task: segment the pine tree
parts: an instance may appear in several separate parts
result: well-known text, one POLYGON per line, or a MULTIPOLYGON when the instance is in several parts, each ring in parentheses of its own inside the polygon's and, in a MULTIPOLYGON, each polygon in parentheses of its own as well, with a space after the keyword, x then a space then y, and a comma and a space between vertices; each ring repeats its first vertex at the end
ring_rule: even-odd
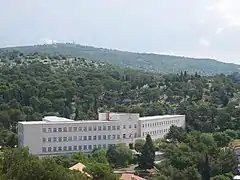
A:
POLYGON ((150 135, 148 134, 146 138, 145 144, 144 145, 142 149, 140 150, 141 154, 139 155, 138 162, 140 168, 145 170, 153 168, 154 164, 155 156, 155 148, 152 140, 150 135))
POLYGON ((210 169, 208 157, 208 154, 205 155, 205 160, 203 169, 203 173, 202 174, 203 180, 210 180, 210 169))

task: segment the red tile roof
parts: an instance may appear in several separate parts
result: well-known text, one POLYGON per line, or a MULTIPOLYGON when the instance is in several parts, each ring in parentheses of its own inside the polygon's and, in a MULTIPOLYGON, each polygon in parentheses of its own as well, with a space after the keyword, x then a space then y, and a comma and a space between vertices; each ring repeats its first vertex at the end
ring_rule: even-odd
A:
POLYGON ((122 174, 122 177, 121 175, 120 180, 147 180, 145 179, 140 177, 133 174, 129 174, 125 173, 126 174, 122 174))

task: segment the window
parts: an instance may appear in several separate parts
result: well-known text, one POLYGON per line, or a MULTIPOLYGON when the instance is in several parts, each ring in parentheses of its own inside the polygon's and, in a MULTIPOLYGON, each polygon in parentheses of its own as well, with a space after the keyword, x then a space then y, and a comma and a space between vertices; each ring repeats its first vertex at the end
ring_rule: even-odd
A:
POLYGON ((92 136, 88 136, 88 140, 92 140, 92 136))
POLYGON ((103 126, 103 130, 105 131, 106 130, 106 126, 103 126))
POLYGON ((52 130, 51 128, 48 128, 48 131, 49 133, 53 131, 52 130))
POLYGON ((63 130, 63 132, 67 132, 67 127, 64 127, 63 130))
POLYGON ((57 128, 53 128, 53 132, 57 132, 57 128))
POLYGON ((84 150, 87 150, 87 145, 84 145, 84 150))
POLYGON ((116 135, 112 135, 112 139, 116 139, 116 135))
POLYGON ((117 126, 117 130, 120 130, 120 126, 117 126))
POLYGON ((57 151, 57 147, 53 147, 53 151, 56 152, 57 151))
POLYGON ((53 137, 53 142, 56 142, 57 141, 57 137, 53 137))
POLYGON ((58 128, 58 132, 62 132, 62 128, 58 128))
POLYGON ((98 126, 98 130, 101 131, 102 129, 102 127, 100 126, 98 126))
POLYGON ((74 146, 73 149, 75 151, 77 151, 77 146, 74 146))
POLYGON ((58 141, 61 142, 62 142, 62 137, 58 137, 58 141))
POLYGON ((72 136, 69 136, 68 139, 68 141, 72 141, 72 136))
POLYGON ((48 147, 48 152, 51 152, 52 150, 52 148, 50 147, 48 147))
POLYGON ((51 142, 51 137, 48 137, 48 142, 51 142))
POLYGON ((142 124, 143 129, 144 128, 144 124, 142 124))
POLYGON ((120 139, 120 135, 118 133, 117 138, 118 139, 120 139))
POLYGON ((97 138, 96 134, 94 137, 93 135, 93 140, 96 140, 97 138))
POLYGON ((81 132, 82 131, 82 127, 80 127, 77 129, 81 132))
POLYGON ((131 129, 131 125, 129 125, 130 130, 131 129))
POLYGON ((82 136, 78 136, 78 140, 81 141, 82 140, 82 136))
POLYGON ((42 152, 46 152, 46 147, 42 147, 42 152))
POLYGON ((77 141, 77 138, 79 137, 75 136, 73 138, 74 141, 77 141))
POLYGON ((123 134, 123 138, 125 139, 126 138, 126 134, 123 134))
POLYGON ((101 148, 101 144, 98 144, 98 148, 101 148))
POLYGON ((84 136, 84 140, 87 140, 87 136, 84 136))
POLYGON ((76 132, 77 131, 77 127, 73 127, 73 131, 76 132))
POLYGON ((60 145, 58 148, 58 151, 62 151, 62 147, 60 145))
POLYGON ((92 127, 90 127, 92 126, 88 127, 88 131, 92 131, 92 127))
POLYGON ((84 127, 84 131, 87 131, 87 127, 84 127))
POLYGON ((108 135, 108 139, 111 139, 111 135, 108 135))
POLYGON ((46 132, 46 128, 43 128, 42 130, 45 134, 46 132))
POLYGON ((123 129, 126 129, 126 125, 123 125, 123 129))
POLYGON ((108 126, 108 130, 110 131, 111 130, 111 126, 108 126))
POLYGON ((67 137, 63 137, 63 141, 66 142, 67 141, 67 137))
POLYGON ((72 132, 72 127, 68 127, 68 131, 71 132, 72 132))
POLYGON ((103 139, 106 140, 106 135, 103 135, 103 139))
POLYGON ((68 146, 68 150, 71 151, 72 151, 72 146, 68 146))
POLYGON ((137 128, 137 124, 134 124, 134 128, 137 128))
POLYGON ((112 126, 112 130, 116 130, 116 126, 112 126))
POLYGON ((135 133, 134 135, 135 139, 137 137, 137 133, 135 133))
POLYGON ((80 144, 78 147, 78 150, 82 150, 82 146, 80 144))
POLYGON ((92 145, 88 145, 88 149, 91 150, 92 150, 92 145))
POLYGON ((43 138, 42 141, 45 142, 46 142, 46 138, 43 138))
POLYGON ((101 140, 101 135, 98 135, 98 140, 101 140))
POLYGON ((106 144, 103 144, 103 148, 105 149, 106 148, 106 144))
POLYGON ((63 151, 67 151, 67 146, 64 146, 63 149, 63 151))
POLYGON ((95 132, 97 129, 96 125, 93 129, 95 132))

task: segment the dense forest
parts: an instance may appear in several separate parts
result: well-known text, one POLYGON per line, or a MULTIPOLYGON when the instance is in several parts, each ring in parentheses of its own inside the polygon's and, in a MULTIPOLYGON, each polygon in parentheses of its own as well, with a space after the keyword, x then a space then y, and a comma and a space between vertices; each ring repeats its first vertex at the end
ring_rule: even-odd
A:
MULTIPOLYGON (((140 113, 141 116, 171 114, 185 114, 187 123, 186 130, 178 129, 173 127, 166 138, 173 140, 167 143, 163 139, 149 144, 151 140, 147 140, 139 147, 139 151, 148 155, 152 145, 157 149, 165 152, 165 162, 157 166, 159 173, 152 178, 163 179, 201 179, 205 176, 214 177, 224 176, 224 178, 230 177, 235 173, 237 161, 231 149, 225 149, 232 140, 240 138, 240 77, 238 73, 228 75, 202 76, 197 73, 193 74, 183 71, 176 74, 161 74, 119 67, 106 63, 75 57, 69 57, 62 55, 49 55, 38 53, 26 53, 1 51, 0 57, 0 146, 5 147, 14 147, 17 143, 17 122, 24 120, 28 121, 39 120, 46 115, 57 115, 77 120, 86 119, 96 119, 98 111, 133 112, 140 113)), ((49 172, 37 179, 72 179, 87 178, 83 174, 61 169, 67 167, 80 160, 87 164, 87 171, 94 175, 95 179, 105 179, 101 177, 110 177, 109 180, 119 178, 112 173, 112 169, 119 165, 124 166, 135 161, 144 167, 141 157, 130 157, 129 153, 121 147, 114 147, 106 152, 96 152, 97 155, 86 156, 81 154, 65 159, 44 159, 40 160, 23 149, 6 149, 2 155, 4 159, 0 166, 4 179, 15 179, 29 168, 33 172, 39 169, 43 172, 52 164, 53 175, 49 172), (120 159, 129 159, 123 162, 115 162, 112 157, 117 157, 117 152, 126 152, 124 158, 119 155, 120 159), (14 159, 18 159, 20 163, 24 161, 29 162, 20 168, 18 164, 11 164, 14 159), (55 172, 61 171, 62 175, 56 176, 55 172)), ((34 179, 35 175, 31 177, 31 173, 19 179, 34 179)))
POLYGON ((45 53, 53 55, 57 55, 61 54, 67 56, 68 55, 76 57, 80 57, 91 60, 110 63, 114 65, 119 65, 123 67, 131 68, 146 71, 152 72, 169 73, 178 73, 186 71, 189 73, 193 74, 196 72, 202 75, 213 75, 222 73, 226 74, 230 74, 240 71, 240 65, 225 63, 216 60, 210 59, 197 59, 185 57, 167 55, 163 55, 147 53, 134 53, 130 52, 99 48, 92 47, 69 43, 56 43, 58 44, 38 45, 32 46, 14 47, 4 48, 4 50, 12 51, 16 50, 25 53, 35 53, 33 52, 45 53))

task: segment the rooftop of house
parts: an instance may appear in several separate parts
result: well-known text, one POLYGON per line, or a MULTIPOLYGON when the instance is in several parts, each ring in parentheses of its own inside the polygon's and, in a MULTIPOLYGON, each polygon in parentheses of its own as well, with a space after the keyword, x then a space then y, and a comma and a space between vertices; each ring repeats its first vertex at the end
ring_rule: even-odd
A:
POLYGON ((140 177, 133 174, 132 174, 125 173, 121 175, 120 180, 147 180, 145 179, 140 177))
POLYGON ((87 167, 83 164, 79 162, 79 163, 76 164, 69 168, 71 170, 79 171, 85 174, 89 177, 91 177, 91 175, 85 172, 83 169, 87 167))

